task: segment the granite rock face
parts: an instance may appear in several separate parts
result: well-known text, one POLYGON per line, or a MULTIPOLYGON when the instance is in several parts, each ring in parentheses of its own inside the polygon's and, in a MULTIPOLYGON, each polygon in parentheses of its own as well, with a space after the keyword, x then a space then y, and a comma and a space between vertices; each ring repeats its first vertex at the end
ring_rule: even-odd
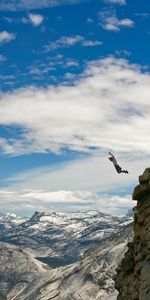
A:
POLYGON ((143 175, 139 176, 139 184, 134 190, 132 197, 132 199, 137 201, 137 206, 133 208, 134 214, 134 237, 132 242, 128 244, 128 249, 124 256, 123 260, 117 269, 117 273, 115 277, 115 286, 119 293, 117 299, 118 300, 150 300, 150 168, 148 168, 144 171, 143 175))

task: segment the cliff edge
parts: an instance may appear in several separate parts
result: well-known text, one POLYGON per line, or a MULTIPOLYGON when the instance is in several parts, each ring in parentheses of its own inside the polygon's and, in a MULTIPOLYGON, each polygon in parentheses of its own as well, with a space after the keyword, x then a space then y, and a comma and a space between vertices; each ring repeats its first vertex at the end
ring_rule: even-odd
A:
POLYGON ((132 199, 137 201, 137 206, 133 208, 134 214, 134 237, 132 242, 128 244, 128 249, 124 256, 123 260, 117 269, 117 273, 115 277, 115 286, 119 293, 116 300, 150 300, 150 168, 146 168, 143 175, 139 176, 139 185, 135 187, 132 197, 132 199))

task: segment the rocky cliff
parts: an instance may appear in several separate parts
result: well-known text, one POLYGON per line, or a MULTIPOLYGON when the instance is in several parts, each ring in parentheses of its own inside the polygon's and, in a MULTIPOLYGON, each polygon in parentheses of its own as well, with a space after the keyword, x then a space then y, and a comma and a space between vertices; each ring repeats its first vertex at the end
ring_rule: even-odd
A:
POLYGON ((132 199, 137 201, 137 205, 134 209, 134 237, 132 242, 128 244, 128 249, 120 265, 117 269, 117 274, 115 277, 115 281, 116 289, 120 292, 116 300, 150 300, 150 168, 148 168, 144 171, 143 175, 139 176, 139 184, 134 190, 133 194, 132 199))

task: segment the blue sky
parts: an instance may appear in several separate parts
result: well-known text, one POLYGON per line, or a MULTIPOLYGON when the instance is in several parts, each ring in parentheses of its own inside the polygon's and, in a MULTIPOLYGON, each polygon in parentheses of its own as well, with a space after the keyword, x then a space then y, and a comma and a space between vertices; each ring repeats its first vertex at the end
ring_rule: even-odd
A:
POLYGON ((36 1, 30 0, 7 1, 1 0, 0 7, 0 166, 0 201, 1 211, 11 211, 21 214, 31 214, 36 210, 47 210, 68 211, 78 209, 97 209, 115 214, 123 213, 134 204, 131 200, 131 195, 133 188, 138 182, 138 177, 149 164, 150 155, 149 150, 150 77, 149 70, 150 36, 150 19, 148 1, 137 2, 124 0, 70 1, 54 0, 36 1), (120 164, 125 168, 129 168, 129 175, 117 175, 107 158, 109 150, 115 153, 120 164))

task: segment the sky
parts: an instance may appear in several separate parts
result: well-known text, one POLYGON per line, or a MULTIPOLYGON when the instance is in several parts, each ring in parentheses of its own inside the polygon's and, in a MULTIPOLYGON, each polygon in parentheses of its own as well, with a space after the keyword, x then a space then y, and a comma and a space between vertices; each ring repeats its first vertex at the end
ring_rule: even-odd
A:
POLYGON ((125 214, 129 209, 137 204, 132 199, 133 188, 138 184, 138 176, 143 173, 144 169, 150 166, 150 137, 149 133, 150 123, 150 11, 148 1, 114 0, 6 0, 0 0, 0 167, 0 211, 30 216, 36 211, 56 211, 63 212, 87 210, 97 210, 115 215, 125 214), (115 155, 119 164, 124 169, 128 169, 129 174, 118 174, 108 159, 109 150, 115 155))

